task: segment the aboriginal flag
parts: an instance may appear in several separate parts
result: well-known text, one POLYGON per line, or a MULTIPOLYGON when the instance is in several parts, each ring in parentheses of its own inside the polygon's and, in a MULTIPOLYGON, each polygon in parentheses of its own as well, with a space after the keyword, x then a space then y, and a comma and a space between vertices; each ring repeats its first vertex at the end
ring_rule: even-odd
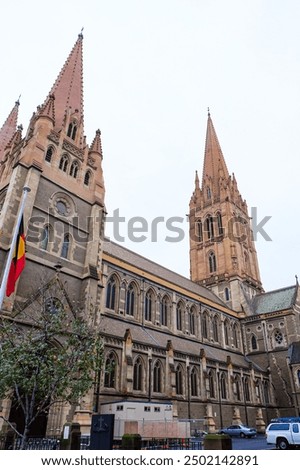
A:
POLYGON ((23 216, 22 216, 19 228, 14 254, 11 264, 6 287, 6 296, 10 296, 14 291, 16 282, 25 266, 25 238, 24 227, 23 216))

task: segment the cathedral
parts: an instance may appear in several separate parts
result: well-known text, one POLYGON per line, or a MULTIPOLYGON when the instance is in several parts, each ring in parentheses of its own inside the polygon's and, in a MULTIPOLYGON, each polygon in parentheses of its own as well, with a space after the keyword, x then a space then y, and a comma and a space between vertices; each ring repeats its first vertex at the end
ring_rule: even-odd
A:
MULTIPOLYGON (((12 295, 4 298, 0 315, 10 317, 16 303, 21 304, 51 278, 58 276, 65 287, 68 298, 80 305, 83 312, 93 309, 96 327, 104 340, 104 366, 95 379, 95 388, 76 406, 63 403, 50 411, 41 434, 50 435, 61 431, 65 422, 76 421, 88 428, 93 412, 99 412, 105 403, 138 401, 147 404, 172 404, 173 418, 191 420, 206 419, 213 430, 239 421, 254 427, 263 432, 270 419, 279 416, 298 416, 300 408, 300 292, 298 283, 267 293, 263 289, 247 205, 240 192, 235 176, 229 174, 212 119, 208 112, 202 178, 197 173, 189 204, 190 280, 106 238, 105 233, 105 190, 102 162, 103 157, 100 130, 96 130, 92 142, 87 144, 84 132, 83 90, 83 37, 80 33, 43 103, 37 106, 25 131, 18 123, 19 102, 15 103, 0 131, 0 279, 2 279, 24 187, 30 188, 24 209, 24 220, 26 231, 26 264, 12 295)), ((9 398, 0 403, 3 416, 10 420, 13 412, 9 398)), ((106 181, 109 192, 113 190, 113 182, 106 181)))

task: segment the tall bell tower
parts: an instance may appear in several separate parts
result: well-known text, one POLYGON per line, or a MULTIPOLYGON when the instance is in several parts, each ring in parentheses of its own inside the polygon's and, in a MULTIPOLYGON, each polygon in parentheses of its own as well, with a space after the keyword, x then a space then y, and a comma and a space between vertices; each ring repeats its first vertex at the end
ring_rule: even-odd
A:
POLYGON ((32 189, 28 195, 24 212, 24 222, 26 234, 26 266, 18 282, 16 292, 4 300, 4 311, 12 311, 15 300, 22 301, 56 273, 56 269, 60 269, 62 279, 67 284, 70 297, 75 298, 82 311, 98 310, 101 294, 101 276, 102 244, 104 228, 105 207, 104 203, 105 191, 102 167, 101 131, 97 129, 90 145, 86 141, 84 132, 83 73, 83 35, 79 34, 76 41, 43 103, 37 107, 30 120, 26 133, 22 137, 22 126, 16 126, 19 105, 18 101, 0 130, 0 281, 10 245, 24 186, 32 189))
POLYGON ((242 199, 234 174, 229 174, 211 117, 209 112, 208 115, 203 169, 201 185, 196 171, 195 188, 190 201, 190 274, 192 280, 209 288, 231 307, 238 312, 242 312, 245 293, 249 298, 262 291, 258 262, 246 201, 242 199))

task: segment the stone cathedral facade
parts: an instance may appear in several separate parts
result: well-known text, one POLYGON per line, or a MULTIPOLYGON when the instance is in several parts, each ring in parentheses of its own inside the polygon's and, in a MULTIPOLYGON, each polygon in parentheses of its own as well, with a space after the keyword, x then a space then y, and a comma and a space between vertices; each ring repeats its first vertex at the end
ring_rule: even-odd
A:
MULTIPOLYGON (((95 378, 95 388, 76 406, 62 404, 51 410, 41 433, 50 435, 61 430, 64 422, 74 420, 88 426, 93 412, 100 411, 103 403, 125 401, 172 404, 174 419, 206 419, 212 428, 241 421, 262 430, 273 416, 299 415, 300 397, 300 293, 298 283, 270 292, 263 291, 247 205, 240 193, 235 177, 229 174, 210 114, 208 116, 202 178, 196 177, 189 208, 190 230, 190 280, 105 238, 105 193, 102 159, 101 131, 96 130, 92 143, 87 143, 84 132, 83 93, 83 37, 80 33, 45 100, 34 112, 25 132, 18 123, 19 101, 15 104, 0 131, 0 273, 2 277, 24 185, 30 187, 24 214, 26 227, 26 267, 19 279, 15 293, 4 299, 1 314, 9 317, 14 307, 57 275, 65 286, 67 298, 78 303, 83 312, 93 308, 96 326, 105 341, 105 366, 95 378)), ((1 403, 2 412, 8 419, 13 412, 9 399, 1 403)), ((105 181, 109 191, 113 190, 113 182, 105 181)))

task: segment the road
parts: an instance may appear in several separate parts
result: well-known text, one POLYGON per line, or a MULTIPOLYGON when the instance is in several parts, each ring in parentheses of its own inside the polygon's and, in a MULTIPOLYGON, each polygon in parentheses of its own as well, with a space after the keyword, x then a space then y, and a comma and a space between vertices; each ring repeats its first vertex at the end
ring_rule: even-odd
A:
POLYGON ((271 450, 277 448, 273 445, 268 445, 266 441, 266 439, 264 435, 258 435, 257 437, 253 438, 245 438, 233 437, 232 440, 232 449, 235 450, 271 450))

